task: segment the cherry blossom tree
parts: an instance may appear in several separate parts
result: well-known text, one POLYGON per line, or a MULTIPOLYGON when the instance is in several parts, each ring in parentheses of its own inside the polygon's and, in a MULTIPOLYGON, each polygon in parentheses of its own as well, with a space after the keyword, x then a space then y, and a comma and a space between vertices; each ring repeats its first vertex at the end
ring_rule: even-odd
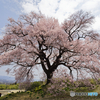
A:
POLYGON ((14 64, 13 68, 11 68, 7 69, 7 72, 13 71, 15 73, 15 77, 17 81, 28 80, 28 81, 32 80, 34 76, 33 74, 35 70, 34 69, 35 66, 42 67, 42 68, 45 73, 47 77, 47 82, 46 84, 50 83, 50 80, 53 76, 54 71, 61 65, 67 67, 70 73, 70 75, 73 79, 75 75, 76 74, 72 72, 76 70, 77 78, 80 77, 85 78, 86 76, 87 75, 83 73, 88 73, 93 78, 99 78, 100 76, 100 60, 99 62, 100 54, 100 49, 99 34, 96 32, 92 30, 91 24, 92 24, 94 20, 93 21, 94 18, 90 13, 82 11, 78 11, 70 16, 61 24, 59 24, 58 20, 54 18, 49 17, 45 17, 44 15, 31 12, 30 14, 24 15, 24 14, 19 17, 18 21, 13 20, 15 19, 9 18, 10 23, 6 26, 5 35, 0 41, 0 65, 5 65, 9 64, 14 63, 14 64))

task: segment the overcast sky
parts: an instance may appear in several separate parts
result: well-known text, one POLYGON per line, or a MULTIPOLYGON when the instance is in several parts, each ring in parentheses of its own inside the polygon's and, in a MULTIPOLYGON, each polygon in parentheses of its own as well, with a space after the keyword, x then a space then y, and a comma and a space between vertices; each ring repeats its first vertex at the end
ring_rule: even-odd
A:
MULTIPOLYGON (((4 37, 2 32, 4 31, 5 27, 6 24, 7 26, 8 21, 7 19, 12 17, 13 18, 16 20, 18 19, 19 15, 23 14, 24 13, 28 13, 32 11, 37 12, 41 11, 41 13, 49 17, 54 17, 58 19, 60 24, 64 19, 68 18, 69 15, 74 13, 75 12, 79 10, 83 10, 86 11, 91 12, 92 16, 93 14, 95 18, 95 22, 92 26, 94 30, 97 30, 97 32, 100 32, 100 27, 99 29, 100 23, 100 0, 0 0, 0 38, 4 37)), ((4 71, 4 69, 7 67, 2 68, 4 67, 0 68, 0 75, 7 75, 4 71)))

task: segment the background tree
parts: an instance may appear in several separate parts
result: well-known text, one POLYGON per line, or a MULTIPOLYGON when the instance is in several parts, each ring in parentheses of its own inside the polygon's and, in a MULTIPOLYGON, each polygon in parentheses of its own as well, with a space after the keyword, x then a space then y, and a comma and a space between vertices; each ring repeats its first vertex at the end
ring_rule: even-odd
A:
POLYGON ((47 85, 49 82, 53 75, 53 73, 58 67, 58 66, 62 65, 68 68, 70 72, 71 77, 74 78, 75 74, 71 72, 75 70, 77 74, 77 78, 80 77, 79 74, 83 78, 87 77, 82 72, 88 73, 89 74, 94 78, 99 78, 100 76, 100 64, 99 60, 100 54, 99 34, 93 31, 90 26, 93 22, 94 17, 90 14, 87 12, 79 11, 73 14, 60 25, 57 19, 53 18, 46 17, 43 15, 32 12, 29 14, 25 15, 21 15, 17 21, 11 18, 9 18, 10 24, 6 25, 5 36, 0 41, 0 65, 5 65, 13 63, 17 64, 11 69, 7 69, 7 72, 10 72, 11 70, 15 73, 15 77, 17 81, 27 80, 29 81, 33 79, 34 68, 36 65, 40 65, 37 67, 42 67, 42 68, 45 73, 47 77, 47 85))

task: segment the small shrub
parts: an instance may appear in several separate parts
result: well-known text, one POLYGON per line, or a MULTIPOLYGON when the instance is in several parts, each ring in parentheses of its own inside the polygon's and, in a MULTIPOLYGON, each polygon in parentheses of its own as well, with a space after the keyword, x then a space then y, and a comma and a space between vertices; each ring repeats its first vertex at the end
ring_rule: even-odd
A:
POLYGON ((36 98, 39 99, 39 97, 36 98))
POLYGON ((94 85, 96 85, 96 81, 94 79, 90 79, 90 83, 94 85))
POLYGON ((28 95, 30 92, 31 91, 27 91, 28 95))
POLYGON ((4 97, 7 99, 8 97, 9 96, 4 97))
POLYGON ((30 98, 31 96, 33 93, 34 92, 30 92, 29 95, 30 98))
POLYGON ((42 86, 39 86, 35 88, 34 91, 37 92, 41 90, 42 90, 42 86))
POLYGON ((34 89, 39 87, 41 84, 40 82, 34 82, 30 84, 32 85, 28 86, 30 87, 26 89, 32 91, 34 90, 34 89))

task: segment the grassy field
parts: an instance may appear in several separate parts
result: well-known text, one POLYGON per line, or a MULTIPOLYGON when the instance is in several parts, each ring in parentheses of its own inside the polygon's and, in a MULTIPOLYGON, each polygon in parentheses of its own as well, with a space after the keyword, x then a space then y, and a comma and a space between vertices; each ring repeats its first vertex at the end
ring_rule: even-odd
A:
POLYGON ((0 98, 0 100, 19 100, 20 97, 20 100, 100 100, 100 94, 96 97, 94 96, 90 97, 84 96, 80 96, 70 97, 69 93, 67 94, 68 93, 61 95, 60 95, 56 97, 53 96, 48 94, 49 95, 45 95, 45 97, 43 97, 39 94, 32 93, 31 96, 29 93, 25 92, 20 92, 22 93, 12 93, 4 96, 0 98))
POLYGON ((31 87, 27 89, 26 93, 25 91, 20 92, 18 91, 17 90, 15 94, 13 89, 9 94, 8 92, 8 94, 1 97, 0 96, 0 100, 100 100, 100 85, 97 85, 95 89, 90 90, 89 91, 87 87, 83 87, 74 89, 71 91, 80 92, 97 92, 98 94, 98 96, 77 96, 71 97, 70 94, 70 90, 67 91, 61 94, 62 95, 55 96, 49 93, 46 93, 48 86, 42 85, 42 83, 40 82, 36 82, 32 83, 31 87))

